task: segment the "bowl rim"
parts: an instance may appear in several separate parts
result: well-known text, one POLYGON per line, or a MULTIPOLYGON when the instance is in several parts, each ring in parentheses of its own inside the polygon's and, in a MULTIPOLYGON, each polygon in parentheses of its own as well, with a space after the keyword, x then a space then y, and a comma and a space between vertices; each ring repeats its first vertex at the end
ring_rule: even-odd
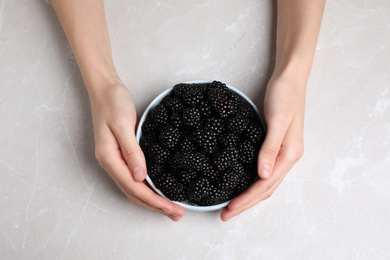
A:
MULTIPOLYGON (((176 201, 169 200, 159 189, 157 189, 150 177, 147 174, 146 179, 147 183, 151 186, 153 190, 166 199, 176 204, 181 206, 186 209, 194 211, 200 211, 202 212, 219 210, 227 206, 231 201, 231 200, 218 204, 210 206, 198 206, 176 201)), ((164 97, 171 93, 174 87, 172 87, 165 90, 153 99, 144 111, 138 123, 136 135, 137 142, 139 143, 142 136, 142 126, 146 119, 150 111, 161 102, 164 97)), ((257 107, 244 93, 232 86, 228 84, 224 83, 229 89, 235 92, 245 99, 254 109, 258 115, 262 128, 266 131, 265 123, 257 107)), ((189 84, 204 84, 211 83, 215 80, 194 80, 192 81, 187 81, 182 83, 189 84)))

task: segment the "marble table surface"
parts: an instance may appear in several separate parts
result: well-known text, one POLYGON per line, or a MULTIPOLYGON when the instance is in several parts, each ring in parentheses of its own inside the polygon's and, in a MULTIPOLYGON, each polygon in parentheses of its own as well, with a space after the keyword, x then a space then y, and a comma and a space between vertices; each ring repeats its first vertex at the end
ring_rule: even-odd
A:
MULTIPOLYGON (((78 69, 60 26, 49 4, 42 0, 0 0, 0 259, 308 259, 390 259, 390 22, 390 2, 386 0, 353 0, 327 1, 311 76, 308 84, 305 125, 305 155, 291 171, 272 197, 226 223, 219 219, 220 211, 205 213, 187 211, 182 221, 175 223, 165 217, 130 203, 95 160, 93 130, 88 97, 78 69)), ((163 0, 159 1, 107 0, 105 4, 115 62, 121 77, 133 94, 139 116, 157 94, 179 82, 200 79, 217 79, 234 86, 245 93, 261 108, 265 88, 274 60, 276 5, 271 0, 215 1, 187 1, 163 0)))

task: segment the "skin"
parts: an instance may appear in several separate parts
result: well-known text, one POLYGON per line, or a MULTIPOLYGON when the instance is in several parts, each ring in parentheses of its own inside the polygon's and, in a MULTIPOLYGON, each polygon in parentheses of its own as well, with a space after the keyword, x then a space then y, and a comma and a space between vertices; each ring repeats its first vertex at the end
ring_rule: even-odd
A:
MULTIPOLYGON (((121 80, 114 66, 103 2, 102 0, 49 0, 64 31, 81 73, 90 98, 95 140, 95 155, 103 169, 108 172, 130 201, 146 208, 162 213, 174 221, 178 221, 185 215, 185 209, 163 198, 152 191, 145 182, 147 170, 144 155, 135 138, 135 128, 137 120, 134 104, 131 94, 121 80)), ((303 154, 303 128, 306 85, 310 72, 325 2, 324 0, 278 0, 277 47, 275 69, 267 87, 264 106, 264 116, 269 130, 259 154, 258 172, 261 179, 244 193, 235 199, 221 212, 221 220, 226 221, 249 208, 270 197, 288 172, 303 154)))

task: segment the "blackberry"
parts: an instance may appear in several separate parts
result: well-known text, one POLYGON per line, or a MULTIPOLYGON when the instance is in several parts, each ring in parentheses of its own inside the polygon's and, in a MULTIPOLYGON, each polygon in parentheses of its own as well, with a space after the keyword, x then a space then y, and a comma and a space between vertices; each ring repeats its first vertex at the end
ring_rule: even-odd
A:
POLYGON ((184 104, 182 102, 180 98, 176 97, 172 97, 172 98, 168 100, 165 104, 165 105, 171 112, 176 113, 181 113, 184 107, 184 104))
POLYGON ((240 103, 242 104, 238 104, 236 109, 236 113, 248 119, 252 119, 257 116, 256 113, 256 112, 251 104, 247 103, 240 103))
POLYGON ((217 81, 213 81, 211 84, 210 88, 213 89, 218 89, 219 91, 226 92, 228 91, 228 89, 225 83, 224 83, 217 81))
POLYGON ((158 129, 158 128, 154 121, 149 117, 147 117, 147 118, 143 124, 142 127, 142 131, 143 135, 148 134, 155 134, 155 133, 158 129))
POLYGON ((183 201, 186 199, 184 186, 179 182, 177 180, 172 174, 168 173, 161 175, 154 182, 156 187, 164 193, 164 195, 171 200, 176 201, 183 201))
POLYGON ((162 164, 166 162, 170 157, 170 151, 160 146, 160 145, 156 143, 150 146, 149 145, 148 153, 151 158, 158 164, 162 164))
POLYGON ((189 186, 187 190, 186 194, 189 200, 196 203, 201 203, 203 199, 209 197, 211 194, 213 189, 212 185, 208 179, 204 177, 200 177, 195 179, 194 179, 189 186))
POLYGON ((185 153, 176 152, 172 157, 170 161, 170 165, 174 168, 185 169, 191 170, 200 171, 208 167, 208 162, 207 158, 203 155, 199 153, 195 152, 183 152, 185 153))
POLYGON ((235 115, 227 119, 226 124, 227 128, 233 132, 237 133, 241 133, 242 132, 247 128, 248 124, 248 120, 245 118, 239 115, 235 115))
POLYGON ((143 135, 140 141, 140 145, 142 149, 146 151, 147 150, 149 146, 153 145, 156 141, 155 135, 146 134, 144 135, 143 135))
POLYGON ((233 147, 228 147, 225 149, 217 155, 214 159, 213 164, 217 172, 222 172, 229 168, 231 165, 233 163, 237 161, 239 156, 239 152, 238 152, 237 148, 233 147))
POLYGON ((245 130, 244 134, 250 141, 255 147, 258 147, 263 137, 262 135, 262 131, 259 125, 259 124, 255 123, 257 124, 251 123, 253 124, 249 124, 247 128, 245 130))
POLYGON ((163 173, 164 173, 165 167, 165 166, 161 164, 151 163, 150 165, 149 163, 147 167, 148 175, 153 181, 155 179, 163 173))
POLYGON ((211 115, 211 108, 207 100, 200 100, 200 102, 199 102, 197 107, 200 113, 201 117, 206 118, 210 117, 211 115))
POLYGON ((198 173, 196 171, 192 170, 181 170, 177 175, 178 180, 185 185, 188 185, 191 181, 197 177, 198 173))
POLYGON ((224 192, 229 192, 230 197, 234 193, 235 189, 239 186, 240 182, 238 174, 234 171, 230 169, 222 173, 220 180, 220 189, 226 191, 224 192))
POLYGON ((189 89, 182 94, 182 99, 185 105, 186 104, 188 106, 195 107, 203 97, 202 91, 195 86, 191 86, 193 87, 189 87, 189 89))
POLYGON ((171 126, 165 126, 160 132, 159 139, 161 143, 161 145, 168 149, 173 149, 176 145, 178 142, 180 137, 180 133, 178 128, 171 126))
POLYGON ((182 119, 182 115, 180 113, 174 112, 174 114, 173 112, 169 118, 170 122, 170 125, 175 126, 173 127, 180 128, 183 124, 182 119))
POLYGON ((182 116, 184 125, 190 127, 198 127, 200 123, 200 113, 198 109, 193 107, 188 107, 190 108, 185 108, 182 116))
POLYGON ((255 150, 254 146, 248 141, 243 141, 239 146, 240 161, 244 163, 249 164, 256 160, 255 150))
POLYGON ((211 84, 206 83, 202 83, 200 84, 196 84, 197 88, 201 91, 202 95, 204 95, 209 91, 210 87, 211 84))
POLYGON ((193 137, 195 141, 201 152, 206 154, 209 155, 214 153, 218 147, 217 137, 217 133, 215 131, 206 129, 198 129, 193 133, 193 137))
POLYGON ((192 137, 186 136, 179 142, 177 149, 178 151, 183 152, 194 151, 196 150, 195 146, 192 141, 191 138, 192 137))
POLYGON ((167 108, 163 105, 159 104, 153 109, 152 114, 153 117, 155 122, 162 125, 166 125, 168 122, 168 112, 167 108))
POLYGON ((211 189, 212 189, 210 195, 207 197, 202 199, 202 200, 200 203, 200 205, 208 206, 213 205, 219 204, 229 200, 231 196, 231 192, 221 189, 217 186, 212 186, 211 189))
POLYGON ((205 177, 214 182, 215 180, 216 182, 219 175, 215 172, 213 168, 210 164, 206 164, 204 168, 201 172, 203 175, 205 177))
POLYGON ((180 83, 174 86, 172 91, 174 95, 174 96, 179 97, 181 98, 184 92, 187 90, 188 86, 188 85, 184 83, 180 83))
POLYGON ((206 118, 205 124, 206 125, 204 125, 207 130, 212 131, 218 134, 220 134, 225 131, 224 127, 223 120, 219 118, 212 117, 207 119, 206 118))
POLYGON ((232 100, 228 98, 227 94, 223 92, 216 88, 209 90, 208 97, 208 99, 213 110, 219 117, 225 118, 234 113, 235 108, 235 104, 232 100))
POLYGON ((240 138, 237 134, 232 132, 228 132, 221 135, 221 136, 218 140, 221 145, 225 147, 230 146, 236 146, 238 143, 240 138))
POLYGON ((230 99, 232 99, 237 106, 242 102, 242 99, 240 95, 235 92, 231 91, 227 93, 229 94, 228 95, 230 99))

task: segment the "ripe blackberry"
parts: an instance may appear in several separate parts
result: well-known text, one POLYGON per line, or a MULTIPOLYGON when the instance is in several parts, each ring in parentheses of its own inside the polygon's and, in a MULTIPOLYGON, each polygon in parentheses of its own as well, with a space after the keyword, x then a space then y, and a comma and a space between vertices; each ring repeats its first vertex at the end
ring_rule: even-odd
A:
POLYGON ((242 99, 240 95, 239 96, 236 92, 230 91, 228 93, 229 98, 233 100, 235 103, 237 105, 241 103, 243 99, 242 99))
POLYGON ((189 107, 185 108, 182 116, 183 120, 183 124, 186 126, 195 128, 199 126, 200 122, 200 113, 198 109, 193 107, 189 107))
POLYGON ((197 107, 200 113, 201 117, 206 118, 210 117, 211 115, 211 108, 207 100, 200 100, 200 102, 199 102, 197 107))
POLYGON ((168 112, 167 108, 163 105, 159 104, 153 109, 152 114, 154 121, 159 124, 164 125, 168 124, 168 112))
POLYGON ((201 172, 203 176, 207 178, 211 181, 213 181, 211 182, 217 181, 217 180, 219 176, 215 171, 211 165, 212 164, 206 164, 204 168, 201 172))
POLYGON ((174 95, 174 96, 179 97, 181 98, 183 94, 187 89, 188 88, 188 84, 182 83, 180 83, 174 86, 172 91, 174 95))
POLYGON ((202 171, 205 169, 209 168, 209 161, 206 156, 196 152, 190 152, 185 154, 187 155, 189 160, 188 159, 189 165, 188 163, 188 168, 191 169, 198 171, 202 171))
POLYGON ((190 151, 186 151, 188 152, 176 152, 172 157, 170 161, 170 165, 174 168, 194 170, 196 171, 200 171, 208 167, 209 162, 205 156, 199 153, 190 151))
POLYGON ((231 146, 236 146, 238 143, 240 138, 238 134, 236 133, 230 132, 226 133, 226 132, 222 134, 218 140, 220 144, 224 147, 231 146))
POLYGON ((177 173, 177 177, 180 182, 185 185, 189 185, 190 182, 198 176, 198 174, 197 172, 193 170, 189 170, 185 169, 186 170, 181 170, 181 171, 177 173))
POLYGON ((196 84, 196 87, 200 90, 201 90, 202 95, 204 95, 209 91, 211 84, 207 83, 199 83, 201 84, 196 84))
POLYGON ((160 164, 153 163, 149 163, 147 166, 147 173, 149 177, 153 180, 155 179, 163 173, 164 173, 165 167, 164 165, 160 164))
POLYGON ((252 105, 246 102, 247 103, 244 103, 238 104, 236 111, 236 113, 246 118, 251 119, 252 119, 257 116, 255 111, 252 105))
POLYGON ((176 178, 176 177, 169 173, 166 173, 166 174, 158 176, 158 177, 154 182, 156 187, 164 193, 164 195, 171 200, 176 201, 182 201, 186 199, 184 191, 185 191, 183 186, 176 178))
POLYGON ((239 182, 239 177, 237 173, 231 169, 229 169, 221 174, 220 183, 220 189, 226 191, 224 192, 229 192, 229 196, 233 194, 235 189, 239 186, 240 180, 239 182))
POLYGON ((241 193, 248 188, 251 183, 251 178, 248 174, 242 173, 237 173, 236 171, 236 177, 237 175, 238 182, 235 188, 235 194, 237 194, 237 195, 241 193))
POLYGON ((221 189, 217 186, 213 185, 212 188, 210 195, 207 197, 202 199, 202 200, 200 203, 200 205, 209 206, 219 204, 229 200, 231 195, 231 192, 221 189))
POLYGON ((224 83, 217 81, 213 81, 210 86, 210 89, 218 89, 219 91, 226 92, 228 91, 228 89, 225 83, 224 83))
POLYGON ((223 121, 222 119, 214 117, 212 117, 207 119, 206 118, 204 125, 206 130, 212 131, 218 134, 220 134, 225 131, 223 121))
POLYGON ((167 103, 166 101, 165 105, 172 113, 181 113, 184 107, 184 105, 181 100, 180 98, 176 97, 172 97, 171 99, 167 100, 167 103))
POLYGON ((203 97, 202 91, 195 86, 190 86, 187 91, 185 91, 182 95, 182 99, 185 105, 193 107, 195 107, 203 97))
POLYGON ((225 149, 216 156, 213 161, 213 165, 216 171, 218 172, 222 172, 229 168, 231 165, 233 163, 237 161, 239 156, 239 152, 238 152, 237 148, 233 147, 228 147, 225 149))
POLYGON ((170 125, 175 126, 173 127, 179 128, 183 125, 182 118, 182 117, 181 113, 174 112, 174 114, 173 112, 169 118, 169 121, 170 125))
POLYGON ((143 124, 142 127, 142 131, 143 135, 146 134, 155 134, 155 133, 158 129, 157 125, 155 123, 152 119, 151 117, 147 117, 147 118, 143 124))
POLYGON ((227 128, 231 131, 236 133, 240 133, 244 131, 247 128, 248 124, 248 120, 245 118, 239 115, 235 115, 227 119, 226 124, 227 128))
POLYGON ((155 135, 147 134, 145 134, 145 136, 144 134, 140 140, 140 145, 142 149, 146 151, 147 150, 149 146, 153 145, 156 141, 156 139, 155 135))
POLYGON ((184 136, 177 146, 177 150, 181 152, 195 151, 196 149, 194 144, 189 136, 184 136))
POLYGON ((211 194, 213 189, 212 185, 208 179, 204 177, 198 177, 193 180, 189 186, 187 190, 186 194, 188 198, 191 202, 200 203, 201 203, 203 199, 209 197, 211 194))
POLYGON ((179 129, 175 127, 169 125, 161 129, 159 136, 159 139, 161 143, 161 145, 168 149, 173 149, 179 141, 180 135, 179 129))
POLYGON ((249 124, 247 128, 245 129, 244 134, 250 141, 255 147, 259 147, 259 143, 260 144, 263 137, 262 134, 262 130, 259 124, 257 123, 251 123, 253 124, 249 124))
POLYGON ((240 143, 239 147, 240 161, 246 164, 250 164, 251 163, 256 159, 255 150, 254 146, 248 141, 243 141, 245 142, 240 143))
POLYGON ((223 92, 216 88, 209 90, 208 97, 208 99, 213 110, 219 117, 224 118, 225 118, 234 113, 235 108, 235 104, 232 100, 228 98, 227 94, 223 92))
POLYGON ((158 144, 156 143, 150 146, 149 145, 148 152, 149 156, 153 159, 155 163, 160 164, 162 164, 166 162, 170 158, 170 154, 169 150, 162 147, 158 144))
POLYGON ((193 134, 193 138, 195 142, 199 148, 201 152, 208 155, 212 154, 217 150, 218 146, 217 138, 217 134, 215 131, 207 129, 197 129, 193 134))

